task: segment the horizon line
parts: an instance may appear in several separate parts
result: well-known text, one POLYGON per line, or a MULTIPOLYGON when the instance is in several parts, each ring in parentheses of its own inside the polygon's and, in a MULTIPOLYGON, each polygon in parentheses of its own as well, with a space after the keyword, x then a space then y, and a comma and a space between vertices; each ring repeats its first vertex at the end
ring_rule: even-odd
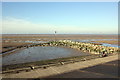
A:
MULTIPOLYGON (((33 34, 34 36, 35 34, 55 34, 55 33, 30 33, 30 34, 27 34, 27 33, 18 33, 18 35, 20 34, 20 35, 22 34, 23 35, 25 34, 25 35, 30 35, 33 34)), ((95 33, 95 34, 98 34, 98 35, 100 34, 100 35, 118 35, 118 34, 100 34, 100 33, 95 33)), ((59 34, 82 34, 82 33, 59 33, 58 36, 59 34)), ((3 36, 4 34, 16 34, 17 35, 17 33, 2 33, 3 36)), ((94 34, 94 33, 89 33, 89 34, 94 34)), ((86 34, 88 34, 86 33, 86 34)), ((56 33, 57 34, 57 33, 56 33)), ((85 34, 85 33, 84 33, 85 34)))

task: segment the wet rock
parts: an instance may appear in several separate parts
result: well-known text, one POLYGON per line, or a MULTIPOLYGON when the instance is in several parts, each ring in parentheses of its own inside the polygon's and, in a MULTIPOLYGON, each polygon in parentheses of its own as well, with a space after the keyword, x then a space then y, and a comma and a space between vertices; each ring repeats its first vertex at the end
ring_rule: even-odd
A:
POLYGON ((35 68, 34 66, 30 66, 30 67, 33 71, 35 68))
POLYGON ((48 67, 44 66, 43 69, 46 69, 48 67))
POLYGON ((60 62, 61 65, 64 65, 64 62, 60 62))
POLYGON ((27 72, 31 71, 27 69, 26 72, 27 72))

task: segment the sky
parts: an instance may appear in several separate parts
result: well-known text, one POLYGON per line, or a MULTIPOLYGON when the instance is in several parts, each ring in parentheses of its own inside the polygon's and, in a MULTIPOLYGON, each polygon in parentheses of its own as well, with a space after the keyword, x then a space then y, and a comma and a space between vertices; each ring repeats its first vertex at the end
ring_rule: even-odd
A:
POLYGON ((3 2, 2 5, 2 33, 5 34, 53 34, 55 30, 56 32, 57 30, 57 34, 117 34, 118 32, 118 3, 116 2, 3 2))

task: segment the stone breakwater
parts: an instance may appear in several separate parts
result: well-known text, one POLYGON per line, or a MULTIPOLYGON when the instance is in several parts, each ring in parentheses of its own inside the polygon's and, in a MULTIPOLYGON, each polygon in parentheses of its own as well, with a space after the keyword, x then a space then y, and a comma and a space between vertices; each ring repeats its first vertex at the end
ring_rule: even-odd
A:
POLYGON ((60 40, 58 41, 51 41, 46 43, 32 44, 28 45, 18 46, 13 49, 11 49, 5 52, 2 52, 2 55, 4 53, 8 53, 16 50, 20 48, 20 49, 23 48, 27 48, 37 46, 62 46, 71 48, 79 50, 86 52, 88 52, 92 54, 109 54, 116 53, 120 52, 118 47, 111 47, 105 46, 98 44, 94 43, 82 42, 76 42, 78 41, 74 42, 76 41, 64 40, 60 40))
POLYGON ((80 42, 76 42, 68 40, 58 40, 60 41, 55 41, 49 42, 49 45, 52 46, 64 46, 72 48, 79 50, 81 50, 85 52, 88 52, 92 54, 107 54, 118 53, 119 52, 119 48, 113 47, 103 46, 99 44, 90 43, 80 42))

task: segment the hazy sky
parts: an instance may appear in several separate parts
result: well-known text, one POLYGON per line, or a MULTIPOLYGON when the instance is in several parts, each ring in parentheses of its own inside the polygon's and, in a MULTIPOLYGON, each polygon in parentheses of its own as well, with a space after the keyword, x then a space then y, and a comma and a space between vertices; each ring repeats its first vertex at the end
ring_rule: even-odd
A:
POLYGON ((2 5, 3 29, 3 33, 13 33, 17 34, 21 33, 26 34, 42 34, 51 34, 55 32, 56 30, 58 34, 64 33, 63 34, 86 34, 116 34, 118 31, 118 3, 116 2, 3 2, 2 5))

